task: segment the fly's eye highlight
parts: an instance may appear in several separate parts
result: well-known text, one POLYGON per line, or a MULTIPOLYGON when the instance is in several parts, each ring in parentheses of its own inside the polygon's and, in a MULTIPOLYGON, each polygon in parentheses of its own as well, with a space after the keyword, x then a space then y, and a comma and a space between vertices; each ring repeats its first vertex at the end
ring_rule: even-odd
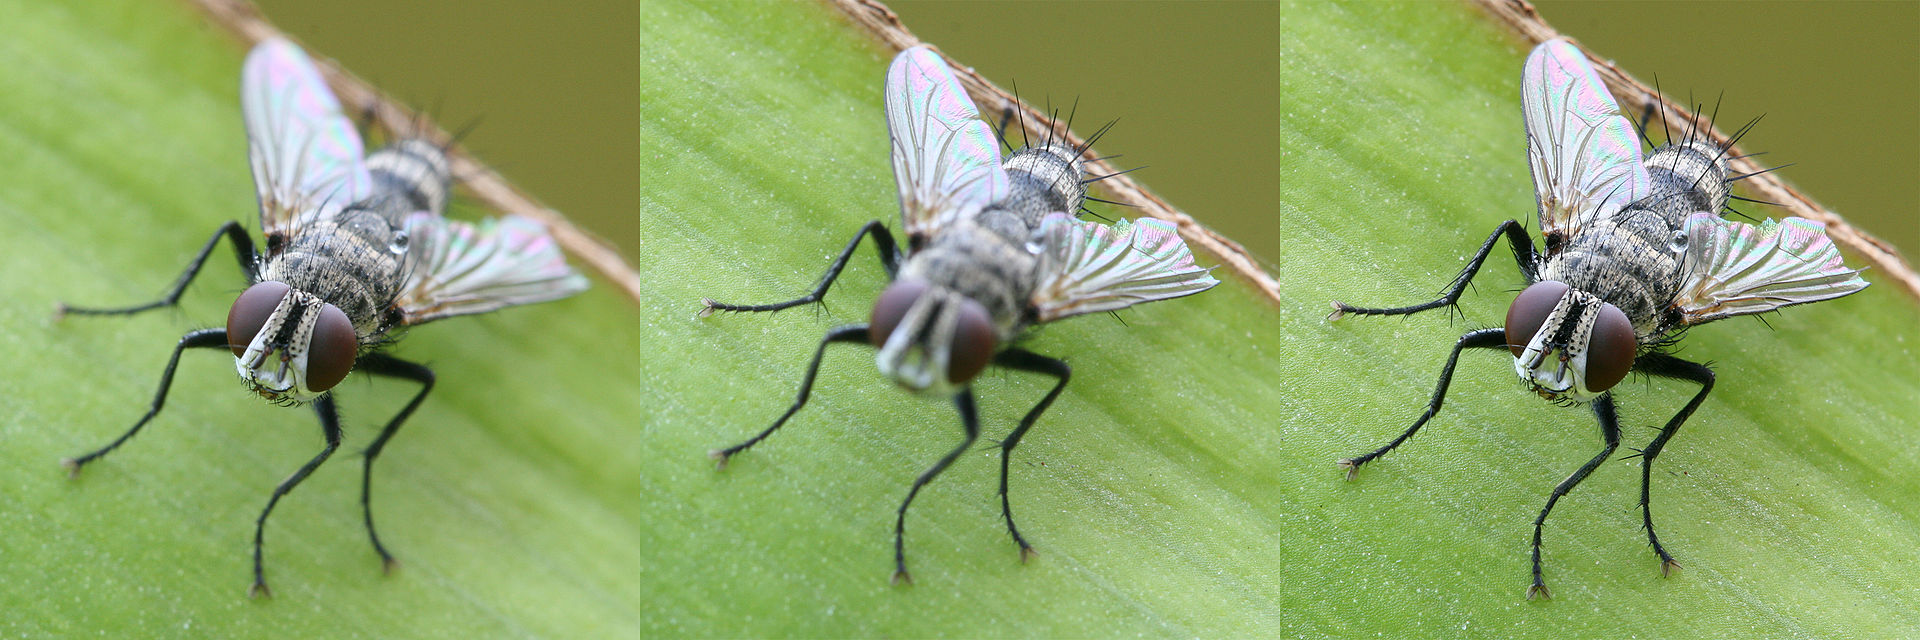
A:
POLYGON ((279 282, 268 281, 252 285, 239 296, 231 307, 227 321, 227 335, 230 348, 236 357, 242 356, 250 344, 291 289, 289 285, 279 282))
POLYGON ((351 369, 358 353, 358 342, 354 326, 343 311, 331 304, 322 304, 307 351, 306 385, 311 391, 318 392, 329 390, 343 379, 351 369))
POLYGON ((1621 381, 1632 368, 1637 349, 1637 338, 1631 323, 1623 312, 1613 304, 1603 304, 1596 319, 1587 349, 1587 361, 1584 379, 1587 389, 1596 393, 1606 391, 1621 381))
POLYGON ((972 299, 962 299, 959 303, 958 313, 948 367, 948 379, 955 384, 965 384, 982 371, 992 358, 997 348, 997 337, 991 317, 982 305, 972 299))
POLYGON ((876 348, 882 348, 910 308, 930 288, 927 283, 915 280, 897 280, 888 286, 876 301, 870 318, 869 333, 869 341, 876 348))
POLYGON ((389 248, 390 252, 397 254, 404 254, 408 249, 410 245, 410 238, 406 231, 402 230, 395 233, 390 243, 389 248))
POLYGON ((1517 296, 1508 311, 1505 322, 1506 343, 1514 357, 1520 357, 1553 310, 1570 288, 1567 284, 1554 281, 1541 281, 1529 286, 1517 296))

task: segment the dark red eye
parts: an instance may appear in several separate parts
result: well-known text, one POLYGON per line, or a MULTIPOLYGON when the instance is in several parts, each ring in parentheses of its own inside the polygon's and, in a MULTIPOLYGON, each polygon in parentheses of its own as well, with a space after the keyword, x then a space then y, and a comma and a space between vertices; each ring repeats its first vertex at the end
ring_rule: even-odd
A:
POLYGON ((306 387, 313 392, 327 391, 340 382, 350 371, 357 356, 358 348, 357 336, 353 325, 343 311, 331 304, 321 304, 307 352, 306 387))
POLYGON ((1631 369, 1637 352, 1637 338, 1631 323, 1622 311, 1612 304, 1603 303, 1596 319, 1586 352, 1587 364, 1584 378, 1587 389, 1596 393, 1606 391, 1622 380, 1631 369))
POLYGON ((1570 287, 1566 284, 1554 281, 1540 281, 1528 287, 1519 294, 1510 307, 1504 324, 1507 344, 1514 357, 1520 357, 1530 342, 1570 287))
POLYGON ((275 309, 290 290, 290 286, 282 282, 264 281, 251 286, 238 297, 230 310, 227 322, 227 334, 230 347, 236 357, 243 355, 246 349, 268 320, 275 309))
POLYGON ((886 288, 874 305, 869 324, 869 341, 875 348, 881 348, 899 324, 906 313, 929 287, 925 282, 914 280, 897 280, 886 288))
POLYGON ((955 334, 950 350, 948 378, 953 384, 964 385, 983 370, 995 353, 997 345, 997 336, 991 317, 981 304, 971 299, 960 298, 955 334))

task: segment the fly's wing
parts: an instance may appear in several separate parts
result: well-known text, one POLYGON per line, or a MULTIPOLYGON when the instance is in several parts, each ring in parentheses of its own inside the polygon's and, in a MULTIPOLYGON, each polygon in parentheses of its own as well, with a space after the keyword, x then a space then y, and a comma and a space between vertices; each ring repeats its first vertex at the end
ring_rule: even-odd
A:
POLYGON ((1796 217, 1777 222, 1770 220, 1759 226, 1725 220, 1712 213, 1694 213, 1685 221, 1686 246, 1682 262, 1684 274, 1681 290, 1673 302, 1686 324, 1698 324, 1730 316, 1764 312, 1783 307, 1846 296, 1869 285, 1858 276, 1860 270, 1847 268, 1836 246, 1825 234, 1823 224, 1796 217))
POLYGON ((1206 269, 1198 267, 1172 224, 1146 217, 1131 223, 1123 219, 1111 227, 1057 212, 1044 219, 1033 237, 1040 255, 1038 284, 1030 302, 1037 312, 1037 321, 1044 322, 1081 314, 1125 308, 1140 303, 1192 295, 1219 284, 1206 269))
POLYGON ((892 148, 891 157, 899 195, 904 227, 912 247, 920 244, 957 220, 967 219, 984 206, 1004 198, 1008 192, 1008 178, 1002 169, 995 137, 941 57, 926 47, 914 47, 898 54, 889 68, 884 96, 892 148))
POLYGON ((587 289, 587 280, 568 266, 557 244, 542 225, 525 217, 513 215, 483 220, 477 226, 423 211, 409 215, 405 224, 411 241, 407 276, 396 304, 403 313, 403 324, 416 325, 440 318, 487 312, 510 306, 548 301, 566 297, 587 289))
POLYGON ((1565 240, 1577 234, 1586 222, 1609 214, 1651 192, 1633 128, 1582 53, 1565 40, 1551 40, 1536 47, 1525 62, 1522 86, 1523 109, 1531 171, 1536 190, 1540 224, 1550 252, 1556 251, 1565 240))
POLYGON ((248 137, 250 163, 256 187, 262 230, 269 239, 289 236, 301 221, 328 214, 369 196, 372 182, 364 165, 363 146, 358 134, 308 56, 298 46, 284 39, 273 37, 256 45, 244 63, 241 92, 243 113, 248 137))

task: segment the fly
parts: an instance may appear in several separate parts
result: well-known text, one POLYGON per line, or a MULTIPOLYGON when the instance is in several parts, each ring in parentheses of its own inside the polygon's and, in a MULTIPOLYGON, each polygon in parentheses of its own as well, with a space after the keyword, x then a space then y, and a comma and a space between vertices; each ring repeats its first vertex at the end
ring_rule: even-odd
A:
POLYGON ((387 571, 397 563, 375 532, 370 505, 371 467, 383 448, 431 390, 436 376, 428 367, 383 353, 407 328, 437 319, 568 297, 585 289, 586 279, 569 268, 555 243, 539 223, 514 214, 473 224, 442 218, 451 177, 445 150, 426 140, 407 139, 363 157, 362 141, 309 58, 298 46, 278 38, 261 42, 249 54, 242 73, 242 102, 265 249, 261 254, 239 221, 228 221, 210 237, 167 293, 156 302, 125 308, 76 308, 60 305, 61 314, 126 315, 173 305, 223 237, 228 239, 250 284, 231 306, 226 326, 185 333, 172 352, 149 410, 133 427, 104 447, 63 462, 72 475, 133 437, 162 409, 181 353, 187 349, 230 350, 242 382, 253 392, 277 405, 312 404, 323 429, 325 448, 274 489, 255 526, 251 596, 269 595, 261 558, 265 523, 276 503, 330 457, 339 445, 342 433, 331 391, 351 370, 420 383, 421 389, 384 427, 366 450, 362 476, 362 503, 367 532, 387 571))
POLYGON ((911 391, 951 397, 960 415, 964 440, 916 479, 896 514, 894 583, 912 582, 905 563, 903 536, 906 511, 918 492, 971 446, 980 432, 970 383, 987 365, 1050 376, 1058 381, 1002 443, 1000 496, 1007 529, 1027 561, 1035 552, 1016 528, 1007 496, 1008 459, 1014 447, 1062 391, 1071 374, 1067 363, 1014 345, 1029 327, 1081 314, 1122 309, 1140 303, 1195 294, 1219 283, 1198 265, 1172 225, 1151 218, 1109 226, 1073 218, 1085 195, 1082 149, 1052 141, 1016 151, 1002 163, 993 134, 942 58, 927 47, 901 51, 889 67, 885 95, 893 164, 908 247, 902 252, 880 220, 870 221, 855 234, 811 293, 796 300, 766 305, 735 305, 706 300, 702 315, 717 311, 773 311, 820 301, 865 237, 871 237, 891 282, 874 305, 869 322, 830 329, 815 350, 794 403, 772 425, 750 439, 711 454, 720 464, 772 434, 806 404, 827 345, 864 342, 878 349, 876 363, 881 372, 911 391))
POLYGON ((1716 320, 1850 295, 1868 284, 1846 266, 1820 223, 1794 217, 1753 226, 1718 217, 1729 197, 1726 148, 1692 135, 1656 148, 1643 159, 1633 129, 1582 53, 1563 39, 1536 46, 1523 71, 1523 113, 1545 251, 1539 253, 1519 221, 1501 222, 1439 300, 1401 308, 1359 308, 1335 301, 1331 320, 1346 315, 1403 315, 1453 305, 1502 235, 1506 236, 1528 285, 1511 303, 1504 327, 1476 330, 1461 336, 1445 364, 1427 410, 1404 433, 1376 451, 1339 461, 1351 481, 1360 467, 1401 445, 1438 412, 1462 349, 1508 349, 1520 379, 1539 395, 1558 404, 1590 404, 1601 426, 1605 448, 1554 488, 1534 524, 1530 597, 1550 597, 1541 570, 1541 529, 1552 507, 1612 454, 1619 442, 1620 431, 1610 390, 1631 371, 1700 384, 1701 390, 1661 428, 1643 451, 1641 505, 1644 528, 1665 576, 1679 566, 1656 536, 1649 506, 1651 465, 1681 425, 1702 403, 1716 380, 1711 368, 1670 355, 1669 349, 1689 327, 1716 320))

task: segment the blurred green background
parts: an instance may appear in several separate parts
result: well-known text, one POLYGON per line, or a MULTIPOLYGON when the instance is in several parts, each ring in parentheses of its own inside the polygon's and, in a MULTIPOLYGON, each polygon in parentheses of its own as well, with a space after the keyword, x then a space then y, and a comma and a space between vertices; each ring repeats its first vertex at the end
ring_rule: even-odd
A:
POLYGON ((521 0, 333 0, 326 2, 259 0, 262 11, 283 30, 412 107, 425 110, 450 131, 478 122, 464 140, 465 147, 528 193, 613 244, 631 262, 638 252, 638 176, 639 14, 637 0, 572 0, 550 3, 521 0))
MULTIPOLYGON (((1272 2, 955 2, 900 0, 889 3, 910 29, 1004 87, 1015 81, 1030 103, 1081 101, 1080 133, 1116 116, 1122 121, 1098 146, 1103 153, 1122 153, 1121 167, 1150 165, 1135 176, 1175 205, 1244 244, 1270 265, 1279 249, 1275 204, 1287 188, 1276 183, 1288 150, 1276 148, 1279 80, 1291 65, 1276 58, 1277 38, 1288 38, 1287 4, 1272 2)), ((1780 175, 1855 224, 1909 252, 1920 250, 1920 120, 1912 114, 1920 99, 1920 2, 1601 3, 1545 0, 1534 3, 1547 21, 1651 84, 1656 73, 1668 95, 1710 102, 1724 89, 1723 131, 1764 113, 1766 117, 1742 144, 1771 164, 1795 163, 1780 175)), ((1511 131, 1513 154, 1486 161, 1523 163, 1523 139, 1517 99, 1488 108, 1513 111, 1511 131)), ((1750 216, 1781 217, 1777 209, 1742 204, 1750 216)), ((1515 41, 1515 85, 1526 48, 1515 41)), ((1487 212, 1488 222, 1532 212, 1487 212)))

